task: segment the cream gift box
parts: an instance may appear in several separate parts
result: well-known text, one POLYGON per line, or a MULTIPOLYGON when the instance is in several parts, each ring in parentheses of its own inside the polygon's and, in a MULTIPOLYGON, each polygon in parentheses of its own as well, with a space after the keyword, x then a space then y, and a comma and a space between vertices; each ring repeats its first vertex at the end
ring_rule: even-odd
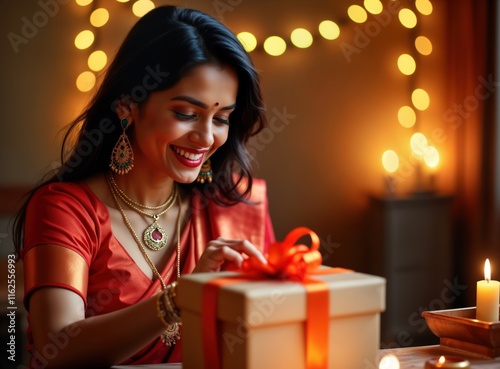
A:
MULTIPOLYGON (((218 344, 220 351, 221 369, 264 369, 268 368, 307 369, 305 354, 306 288, 299 282, 293 282, 269 280, 259 281, 244 281, 221 287, 218 293, 217 317, 218 321, 218 344)), ((385 278, 349 271, 342 273, 314 275, 309 277, 324 281, 328 284, 330 321, 329 320, 328 369, 354 369, 379 367, 376 363, 380 337, 380 314, 385 308, 385 278)), ((204 307, 202 292, 204 285, 213 279, 229 277, 241 274, 234 272, 222 272, 218 273, 199 273, 181 277, 178 290, 178 305, 181 311, 182 323, 183 369, 206 369, 204 359, 201 312, 204 307)))

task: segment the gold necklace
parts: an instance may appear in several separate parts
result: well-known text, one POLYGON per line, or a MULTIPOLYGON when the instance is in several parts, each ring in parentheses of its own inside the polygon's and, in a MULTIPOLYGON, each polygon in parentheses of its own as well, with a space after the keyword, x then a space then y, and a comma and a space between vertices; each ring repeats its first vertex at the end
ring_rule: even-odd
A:
MULTIPOLYGON (((113 186, 111 182, 110 176, 106 176, 109 187, 115 203, 122 216, 123 219, 126 225, 136 242, 144 258, 152 270, 154 275, 159 280, 163 290, 166 290, 166 285, 157 268, 150 258, 147 252, 128 219, 118 199, 117 191, 113 186)), ((171 346, 171 345, 175 344, 180 337, 180 323, 174 323, 162 333, 161 338, 165 345, 171 346)), ((179 192, 176 192, 176 199, 179 204, 179 208, 176 227, 177 239, 176 261, 177 275, 177 281, 180 277, 180 228, 182 208, 179 192)), ((168 276, 170 276, 171 271, 168 276)))
POLYGON ((129 198, 118 186, 115 181, 112 173, 108 173, 108 182, 115 192, 130 208, 143 215, 153 218, 153 223, 149 225, 143 233, 143 240, 146 246, 153 251, 157 251, 163 248, 168 242, 168 236, 158 222, 159 217, 167 212, 173 205, 175 201, 177 193, 177 187, 175 183, 171 194, 165 203, 157 207, 151 207, 136 202, 129 198), (163 208, 162 207, 166 206, 166 208, 157 214, 151 214, 146 212, 139 208, 140 207, 152 210, 163 208))

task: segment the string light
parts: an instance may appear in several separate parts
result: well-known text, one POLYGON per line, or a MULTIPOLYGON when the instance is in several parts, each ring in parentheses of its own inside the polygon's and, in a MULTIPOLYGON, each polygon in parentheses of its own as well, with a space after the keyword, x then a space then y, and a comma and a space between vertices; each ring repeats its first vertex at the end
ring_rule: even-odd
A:
POLYGON ((76 37, 74 43, 77 48, 81 50, 86 49, 92 45, 94 41, 95 37, 93 32, 89 30, 84 30, 79 33, 76 37))
POLYGON ((366 22, 368 16, 366 11, 365 10, 365 9, 358 5, 351 5, 348 9, 348 15, 351 20, 357 23, 362 23, 366 22))
POLYGON ((237 37, 239 41, 240 41, 247 52, 251 52, 256 48, 257 44, 257 40, 255 36, 251 33, 249 32, 241 32, 237 34, 237 37))
POLYGON ((427 37, 423 36, 418 36, 415 40, 415 46, 417 50, 421 55, 425 55, 426 56, 431 54, 432 52, 432 44, 430 40, 427 37))
POLYGON ((307 30, 303 28, 296 28, 298 29, 294 29, 291 33, 291 40, 292 44, 299 48, 306 48, 310 47, 313 42, 313 38, 310 32, 307 30))
POLYGON ((274 56, 279 56, 283 54, 286 50, 286 43, 281 37, 277 36, 270 36, 265 40, 263 45, 264 49, 269 55, 274 56))
POLYGON ((109 18, 109 13, 107 9, 103 8, 100 8, 93 11, 90 17, 90 23, 95 27, 101 27, 105 25, 108 22, 109 18))
POLYGON ((138 0, 133 4, 132 9, 133 14, 140 18, 146 14, 150 11, 155 8, 155 4, 152 1, 148 0, 138 0))
POLYGON ((409 106, 403 106, 399 109, 398 114, 398 120, 401 126, 405 128, 410 128, 414 126, 416 122, 416 114, 413 108, 409 106))
POLYGON ((338 25, 334 22, 330 20, 324 20, 319 24, 318 29, 319 32, 322 37, 328 40, 334 40, 338 38, 340 34, 340 29, 338 25))
POLYGON ((400 55, 397 62, 400 72, 406 75, 411 75, 415 72, 416 68, 416 64, 415 60, 411 55, 407 54, 404 54, 400 55))
POLYGON ((421 110, 421 111, 425 110, 429 107, 430 103, 430 98, 428 94, 425 90, 421 88, 416 88, 412 93, 411 98, 412 102, 416 109, 421 110))
POLYGON ((399 11, 398 16, 401 23, 404 27, 411 29, 415 27, 417 23, 417 18, 415 14, 412 10, 405 8, 404 8, 399 11))

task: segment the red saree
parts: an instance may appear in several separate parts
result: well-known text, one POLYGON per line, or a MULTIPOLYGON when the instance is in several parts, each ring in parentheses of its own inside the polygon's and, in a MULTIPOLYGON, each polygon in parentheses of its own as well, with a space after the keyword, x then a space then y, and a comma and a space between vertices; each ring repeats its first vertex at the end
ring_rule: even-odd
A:
MULTIPOLYGON (((27 213, 25 235, 25 246, 22 252, 25 274, 25 303, 28 308, 30 294, 38 288, 48 286, 67 288, 80 295, 85 303, 87 317, 118 310, 153 296, 161 289, 159 280, 152 281, 146 276, 112 234, 108 210, 87 185, 71 183, 53 183, 39 190, 30 203, 27 213)), ((192 213, 181 234, 181 274, 191 273, 208 242, 218 237, 233 239, 247 239, 264 251, 270 243, 274 242, 274 235, 267 207, 265 181, 254 180, 251 199, 257 205, 239 204, 228 207, 218 206, 210 201, 203 201, 200 195, 192 194, 190 209, 192 213)), ((181 341, 171 347, 165 346, 159 337, 122 364, 137 364, 171 362, 181 362, 181 341)), ((175 253, 161 272, 166 283, 171 283, 175 277, 169 272, 174 269, 175 253)), ((33 349, 31 333, 28 327, 29 350, 33 349)))

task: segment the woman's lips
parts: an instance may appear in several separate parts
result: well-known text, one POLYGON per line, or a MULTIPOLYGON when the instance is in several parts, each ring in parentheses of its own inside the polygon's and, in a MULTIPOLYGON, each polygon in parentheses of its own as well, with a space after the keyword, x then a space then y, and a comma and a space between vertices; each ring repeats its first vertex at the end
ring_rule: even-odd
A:
POLYGON ((182 148, 175 146, 171 146, 172 150, 176 154, 176 158, 183 164, 187 166, 192 168, 197 167, 201 165, 205 154, 209 150, 199 150, 186 148, 182 148))

